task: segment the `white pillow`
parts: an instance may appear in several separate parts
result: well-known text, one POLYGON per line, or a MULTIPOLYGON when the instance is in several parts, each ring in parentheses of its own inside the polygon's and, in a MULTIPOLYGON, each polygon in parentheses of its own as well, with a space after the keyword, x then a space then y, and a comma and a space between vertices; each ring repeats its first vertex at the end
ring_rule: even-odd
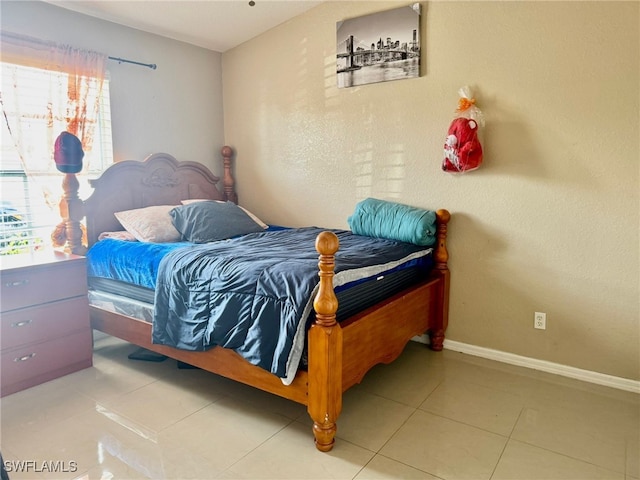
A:
POLYGON ((181 240, 181 233, 173 226, 172 219, 169 213, 176 205, 160 205, 118 212, 114 214, 123 227, 138 240, 144 242, 162 243, 177 242, 181 240))
MULTIPOLYGON (((240 206, 237 206, 241 209, 255 222, 259 225, 264 229, 268 229, 268 225, 257 217, 257 216, 245 208, 240 206)), ((188 199, 180 201, 183 205, 187 205, 192 203, 206 201, 215 201, 221 203, 225 203, 224 201, 205 199, 188 199)))

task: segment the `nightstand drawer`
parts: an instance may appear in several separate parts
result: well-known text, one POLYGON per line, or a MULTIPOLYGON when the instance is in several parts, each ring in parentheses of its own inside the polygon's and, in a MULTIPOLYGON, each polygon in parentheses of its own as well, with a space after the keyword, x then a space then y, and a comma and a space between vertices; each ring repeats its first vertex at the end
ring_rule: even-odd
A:
POLYGON ((89 310, 87 297, 83 297, 51 303, 4 313, 0 318, 2 334, 0 340, 0 349, 4 350, 31 343, 36 343, 64 336, 72 332, 88 328, 89 322, 89 310))
POLYGON ((72 297, 86 295, 87 290, 85 265, 84 261, 60 263, 53 268, 42 269, 34 268, 25 268, 2 273, 1 279, 1 291, 0 308, 4 312, 32 305, 49 302, 72 297))
POLYGON ((4 396, 63 375, 91 366, 92 362, 92 352, 91 331, 88 327, 86 330, 62 338, 18 348, 3 353, 1 357, 1 390, 0 395, 4 396))

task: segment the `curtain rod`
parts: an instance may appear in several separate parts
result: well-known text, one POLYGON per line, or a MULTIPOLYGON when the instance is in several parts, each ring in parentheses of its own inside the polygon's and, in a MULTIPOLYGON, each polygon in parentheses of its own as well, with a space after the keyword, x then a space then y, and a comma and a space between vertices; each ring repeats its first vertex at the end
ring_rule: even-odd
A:
POLYGON ((147 67, 154 70, 158 68, 156 64, 148 64, 116 57, 108 56, 108 59, 116 61, 119 63, 128 63, 137 65, 147 67))
MULTIPOLYGON (((55 42, 44 40, 37 38, 11 32, 4 31, 2 32, 3 41, 23 42, 22 45, 27 46, 32 46, 39 45, 49 47, 57 47, 61 45, 55 42)), ((116 61, 120 63, 129 63, 150 68, 154 70, 158 68, 156 64, 148 64, 144 63, 112 56, 108 56, 108 59, 116 61)))

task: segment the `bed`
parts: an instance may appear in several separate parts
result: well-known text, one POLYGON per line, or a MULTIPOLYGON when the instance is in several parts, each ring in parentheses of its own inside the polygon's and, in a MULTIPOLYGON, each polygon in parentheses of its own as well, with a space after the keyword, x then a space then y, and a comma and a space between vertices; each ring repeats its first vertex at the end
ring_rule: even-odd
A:
MULTIPOLYGON (((152 322, 126 310, 107 308, 99 301, 91 300, 90 315, 92 328, 185 363, 306 405, 313 422, 313 434, 317 450, 328 452, 334 445, 343 392, 361 381, 368 370, 380 363, 390 363, 399 356, 405 346, 413 337, 428 333, 432 350, 441 351, 448 320, 449 274, 446 241, 449 212, 443 209, 434 212, 434 245, 429 254, 430 267, 408 283, 401 284, 386 297, 374 299, 374 303, 340 316, 338 297, 343 295, 333 283, 344 273, 336 268, 336 257, 349 248, 352 232, 328 229, 304 230, 306 240, 296 247, 306 259, 313 253, 315 283, 309 303, 313 306, 308 323, 304 328, 302 360, 286 380, 243 356, 234 349, 218 345, 204 349, 186 349, 158 343, 152 322)), ((224 176, 220 179, 201 163, 177 160, 169 154, 153 154, 143 161, 126 160, 113 165, 91 184, 94 192, 84 202, 77 199, 77 182, 73 174, 65 174, 63 211, 67 232, 67 251, 83 254, 104 241, 105 232, 120 232, 124 229, 114 213, 164 205, 182 205, 194 200, 238 203, 232 171, 233 149, 225 146, 222 150, 224 176), (84 216, 86 224, 86 245, 82 245, 79 222, 84 216)), ((236 239, 212 243, 248 242, 243 235, 236 239)), ((128 300, 126 292, 117 294, 125 304, 128 300)), ((268 260, 272 251, 271 247, 261 253, 268 260)), ((274 235, 288 230, 273 226, 274 235)), ((266 236, 262 231, 245 236, 266 236)), ((201 243, 196 249, 213 248, 201 243)), ((410 253, 414 260, 424 254, 410 253)))

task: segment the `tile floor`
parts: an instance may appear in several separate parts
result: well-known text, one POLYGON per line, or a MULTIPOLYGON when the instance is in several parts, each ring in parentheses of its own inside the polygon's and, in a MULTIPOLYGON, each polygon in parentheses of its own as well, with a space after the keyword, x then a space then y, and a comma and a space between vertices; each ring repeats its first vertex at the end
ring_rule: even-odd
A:
POLYGON ((334 451, 324 454, 314 449, 308 416, 302 406, 198 370, 178 368, 173 360, 157 363, 127 360, 127 356, 135 347, 107 336, 96 340, 93 367, 1 399, 1 452, 11 469, 10 478, 149 479, 303 479, 307 478, 382 479, 617 479, 640 479, 640 399, 638 395, 451 352, 432 353, 423 345, 411 342, 396 363, 374 367, 362 383, 346 393, 334 451))

